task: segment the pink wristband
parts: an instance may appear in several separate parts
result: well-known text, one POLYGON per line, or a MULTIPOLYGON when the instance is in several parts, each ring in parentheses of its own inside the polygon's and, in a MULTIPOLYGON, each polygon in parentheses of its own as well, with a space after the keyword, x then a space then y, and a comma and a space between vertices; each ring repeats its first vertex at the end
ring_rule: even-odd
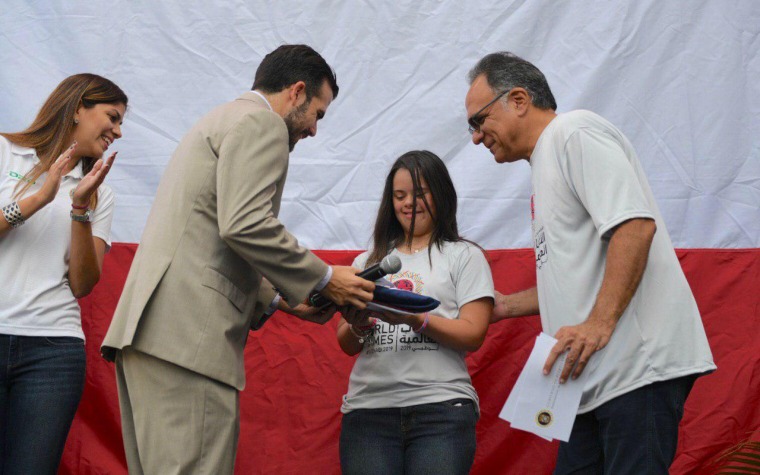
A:
POLYGON ((411 330, 415 333, 420 333, 425 329, 428 324, 429 320, 429 313, 424 313, 425 317, 423 322, 419 328, 417 329, 413 329, 411 330))
POLYGON ((72 201, 71 207, 72 206, 73 209, 80 210, 84 210, 88 209, 89 205, 79 206, 75 205, 72 201))

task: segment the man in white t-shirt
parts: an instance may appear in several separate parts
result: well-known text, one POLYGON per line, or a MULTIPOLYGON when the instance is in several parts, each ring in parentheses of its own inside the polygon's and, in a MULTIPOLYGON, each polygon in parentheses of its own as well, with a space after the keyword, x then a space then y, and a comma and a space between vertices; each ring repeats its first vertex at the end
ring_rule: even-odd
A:
POLYGON ((558 339, 543 369, 546 375, 562 352, 569 352, 560 382, 588 371, 589 375, 569 443, 561 443, 555 473, 667 473, 675 454, 682 407, 696 377, 715 369, 700 315, 642 168, 629 141, 614 126, 596 114, 580 110, 556 115, 556 103, 544 75, 531 63, 504 51, 484 56, 468 75, 471 85, 465 101, 473 143, 486 145, 498 163, 528 160, 532 174, 531 212, 538 287, 509 295, 497 294, 493 321, 540 313, 543 330, 558 339))

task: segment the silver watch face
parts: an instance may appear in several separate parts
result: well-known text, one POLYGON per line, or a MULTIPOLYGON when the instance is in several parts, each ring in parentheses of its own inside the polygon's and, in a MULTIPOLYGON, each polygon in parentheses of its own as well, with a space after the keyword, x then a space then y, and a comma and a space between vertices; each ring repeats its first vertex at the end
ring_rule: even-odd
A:
POLYGON ((91 212, 91 210, 87 209, 84 214, 80 215, 74 214, 74 213, 73 209, 70 213, 70 216, 73 221, 82 222, 90 222, 91 212))

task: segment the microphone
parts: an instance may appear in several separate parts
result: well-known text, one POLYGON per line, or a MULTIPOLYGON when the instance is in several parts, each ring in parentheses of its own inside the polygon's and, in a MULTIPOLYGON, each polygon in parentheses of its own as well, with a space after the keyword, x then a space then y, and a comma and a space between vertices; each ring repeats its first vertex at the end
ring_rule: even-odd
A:
MULTIPOLYGON (((382 259, 382 261, 356 274, 357 276, 370 281, 375 281, 383 277, 388 274, 392 274, 397 272, 401 269, 402 265, 400 258, 394 255, 389 255, 382 259)), ((331 303, 331 301, 326 297, 318 293, 313 293, 308 302, 314 307, 321 308, 331 303)))

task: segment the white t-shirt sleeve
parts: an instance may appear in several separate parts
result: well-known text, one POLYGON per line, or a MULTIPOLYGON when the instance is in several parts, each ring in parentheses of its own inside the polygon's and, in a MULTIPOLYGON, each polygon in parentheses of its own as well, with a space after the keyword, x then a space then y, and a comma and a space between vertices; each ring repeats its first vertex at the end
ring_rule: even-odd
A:
POLYGON ((494 298, 494 286, 490 267, 483 252, 475 246, 467 243, 452 267, 454 271, 454 282, 456 303, 459 308, 468 303, 477 299, 485 297, 494 298))
POLYGON ((8 175, 10 171, 11 163, 11 154, 10 143, 4 137, 0 136, 0 183, 8 178, 8 175))
POLYGON ((589 214, 601 238, 605 239, 610 237, 608 233, 621 223, 634 218, 645 218, 654 219, 654 214, 643 190, 633 166, 628 160, 622 147, 615 139, 606 132, 589 128, 583 128, 576 131, 567 139, 560 166, 568 184, 577 196, 589 214))
POLYGON ((111 227, 113 216, 113 211, 115 199, 113 191, 107 185, 101 185, 98 190, 98 202, 91 221, 92 231, 92 235, 101 239, 107 244, 106 253, 111 248, 111 227))
POLYGON ((369 256, 369 251, 365 251, 357 256, 354 260, 352 264, 352 267, 362 270, 364 270, 365 269, 367 260, 369 256))

